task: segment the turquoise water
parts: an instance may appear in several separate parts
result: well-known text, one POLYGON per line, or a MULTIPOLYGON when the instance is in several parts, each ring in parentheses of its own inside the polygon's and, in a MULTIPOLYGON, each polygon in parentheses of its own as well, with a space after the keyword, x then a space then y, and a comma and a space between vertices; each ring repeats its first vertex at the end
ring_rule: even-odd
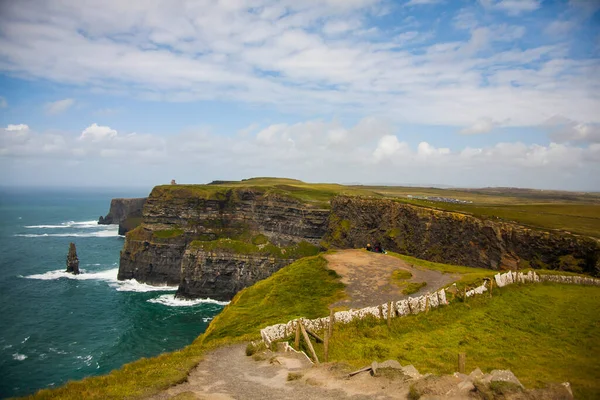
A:
POLYGON ((100 226, 96 224, 98 217, 107 214, 112 197, 144 197, 148 192, 120 191, 0 189, 0 398, 30 394, 41 388, 56 387, 67 381, 106 373, 131 361, 184 347, 205 330, 212 318, 221 310, 223 305, 212 301, 177 301, 172 297, 176 288, 154 287, 131 281, 120 282, 116 280, 119 255, 125 238, 117 236, 117 226, 100 226), (69 242, 76 243, 82 274, 77 277, 64 273, 69 242))

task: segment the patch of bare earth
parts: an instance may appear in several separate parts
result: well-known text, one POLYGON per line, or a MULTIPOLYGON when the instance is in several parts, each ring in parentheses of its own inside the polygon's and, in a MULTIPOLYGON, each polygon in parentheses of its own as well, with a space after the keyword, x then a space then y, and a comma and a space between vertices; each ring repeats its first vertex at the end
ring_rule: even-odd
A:
POLYGON ((338 273, 346 287, 347 298, 332 305, 334 307, 361 308, 385 303, 389 301, 397 301, 410 296, 414 297, 437 290, 458 279, 456 275, 443 273, 432 270, 417 268, 398 258, 383 254, 353 249, 355 250, 344 250, 324 256, 328 262, 328 267, 338 273), (407 282, 425 282, 428 284, 414 294, 404 295, 401 288, 391 280, 392 272, 398 269, 402 269, 411 272, 412 278, 407 282))

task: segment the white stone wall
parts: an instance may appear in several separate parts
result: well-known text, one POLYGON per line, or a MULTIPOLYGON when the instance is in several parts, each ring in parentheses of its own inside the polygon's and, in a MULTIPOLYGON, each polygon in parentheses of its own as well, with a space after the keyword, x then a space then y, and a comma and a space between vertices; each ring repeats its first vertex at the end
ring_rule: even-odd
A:
MULTIPOLYGON (((406 316, 410 314, 416 314, 425 311, 427 303, 427 298, 429 298, 429 308, 435 308, 439 306, 448 304, 446 298, 445 290, 442 289, 436 292, 413 298, 410 298, 396 302, 392 302, 391 318, 406 316)), ((380 306, 382 310, 383 318, 386 319, 387 315, 388 304, 386 303, 379 306, 373 306, 360 309, 351 309, 347 311, 334 312, 335 323, 348 323, 356 319, 362 319, 368 316, 372 316, 376 318, 382 317, 379 308, 380 306)), ((288 337, 295 334, 296 326, 298 320, 292 320, 285 324, 278 324, 267 327, 261 330, 262 339, 268 347, 274 341, 288 337)), ((324 317, 311 320, 310 319, 300 318, 304 326, 308 329, 314 332, 320 331, 328 328, 329 321, 329 317, 324 317)))
MULTIPOLYGON (((509 271, 503 274, 496 274, 494 278, 497 286, 502 287, 515 283, 523 283, 552 282, 600 286, 600 279, 588 277, 552 275, 539 275, 532 271, 526 273, 509 271)), ((447 304, 445 289, 436 292, 417 297, 413 297, 392 303, 392 318, 406 316, 412 314, 417 314, 426 310, 427 304, 429 298, 429 308, 434 308, 447 304)), ((382 305, 336 312, 334 314, 335 323, 348 323, 356 319, 362 319, 368 316, 381 317, 379 307, 382 307, 382 317, 386 320, 388 303, 382 305)), ((273 341, 285 338, 295 334, 297 320, 292 320, 285 324, 279 324, 267 327, 261 330, 261 335, 264 342, 269 347, 273 341)), ((300 318, 306 328, 314 332, 320 331, 328 328, 329 316, 312 320, 300 318)), ((486 280, 483 284, 466 292, 467 297, 482 294, 488 290, 486 280)))

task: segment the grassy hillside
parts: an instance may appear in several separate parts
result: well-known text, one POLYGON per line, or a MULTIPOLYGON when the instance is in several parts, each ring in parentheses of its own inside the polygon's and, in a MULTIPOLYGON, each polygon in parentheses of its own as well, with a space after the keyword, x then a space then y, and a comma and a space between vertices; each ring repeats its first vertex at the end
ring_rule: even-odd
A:
POLYGON ((537 387, 549 382, 570 381, 576 398, 588 399, 600 398, 600 314, 596 311, 600 300, 600 288, 569 285, 537 284, 495 289, 493 299, 486 295, 469 298, 468 303, 456 302, 428 313, 393 320, 391 328, 376 320, 355 322, 348 325, 338 325, 330 342, 330 360, 347 362, 355 367, 363 367, 374 360, 397 359, 402 365, 413 364, 421 373, 448 374, 456 370, 457 354, 464 351, 467 355, 467 371, 480 367, 485 372, 494 369, 511 369, 526 387, 537 387))
POLYGON ((266 326, 287 321, 301 316, 315 318, 328 314, 328 305, 343 297, 343 287, 334 271, 327 270, 325 258, 318 256, 302 259, 282 269, 268 278, 239 292, 225 309, 212 321, 207 332, 196 339, 193 343, 182 350, 163 354, 157 357, 138 360, 106 375, 69 383, 57 389, 46 389, 26 398, 33 399, 108 399, 141 398, 155 393, 185 380, 189 372, 202 358, 204 352, 220 345, 246 340, 260 339, 260 329, 266 326))

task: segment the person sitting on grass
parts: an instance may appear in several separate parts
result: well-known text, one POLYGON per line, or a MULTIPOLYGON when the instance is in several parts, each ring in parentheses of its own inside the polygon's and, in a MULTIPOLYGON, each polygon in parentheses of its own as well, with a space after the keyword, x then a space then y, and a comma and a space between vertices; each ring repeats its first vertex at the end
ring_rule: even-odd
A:
POLYGON ((367 244, 366 249, 368 251, 372 251, 371 244, 367 244))

